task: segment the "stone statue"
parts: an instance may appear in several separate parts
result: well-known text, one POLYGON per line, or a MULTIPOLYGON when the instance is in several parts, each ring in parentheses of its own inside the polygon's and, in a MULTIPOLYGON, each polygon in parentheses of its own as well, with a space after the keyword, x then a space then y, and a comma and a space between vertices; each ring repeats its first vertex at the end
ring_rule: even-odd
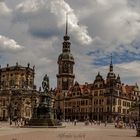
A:
POLYGON ((49 77, 46 75, 48 74, 46 74, 43 79, 42 86, 43 88, 45 93, 48 93, 49 91, 49 77))

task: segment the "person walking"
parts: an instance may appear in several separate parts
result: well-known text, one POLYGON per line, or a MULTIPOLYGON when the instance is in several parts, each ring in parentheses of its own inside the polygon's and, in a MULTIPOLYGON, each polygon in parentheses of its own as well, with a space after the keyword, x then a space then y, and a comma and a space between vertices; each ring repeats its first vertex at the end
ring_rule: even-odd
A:
POLYGON ((106 127, 107 126, 107 122, 106 120, 104 126, 106 127))
POLYGON ((75 118, 74 122, 74 126, 76 126, 77 120, 75 118))

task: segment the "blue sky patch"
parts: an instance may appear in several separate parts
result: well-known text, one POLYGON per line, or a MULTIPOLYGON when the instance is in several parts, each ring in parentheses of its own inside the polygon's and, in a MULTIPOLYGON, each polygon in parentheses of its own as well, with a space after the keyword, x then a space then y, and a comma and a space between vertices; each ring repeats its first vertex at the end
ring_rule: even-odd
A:
MULTIPOLYGON (((120 53, 120 54, 115 52, 113 53, 112 54, 112 58, 113 64, 119 64, 127 62, 131 62, 133 61, 140 60, 140 54, 137 54, 133 52, 128 52, 120 53)), ((88 55, 92 55, 96 56, 96 60, 95 58, 92 64, 98 66, 105 66, 110 64, 111 57, 108 55, 109 56, 98 57, 98 55, 99 53, 95 51, 96 52, 90 52, 86 54, 88 55)))

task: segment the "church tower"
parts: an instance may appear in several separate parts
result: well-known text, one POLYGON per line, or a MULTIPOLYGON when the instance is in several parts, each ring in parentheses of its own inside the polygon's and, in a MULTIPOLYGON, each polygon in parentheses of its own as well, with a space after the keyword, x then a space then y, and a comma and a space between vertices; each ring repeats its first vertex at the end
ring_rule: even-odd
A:
POLYGON ((73 73, 74 59, 70 51, 70 45, 71 45, 70 41, 70 37, 68 35, 68 18, 66 14, 66 29, 63 43, 62 52, 59 56, 58 59, 58 67, 57 82, 57 89, 64 91, 70 90, 68 89, 72 86, 73 86, 75 75, 73 73))

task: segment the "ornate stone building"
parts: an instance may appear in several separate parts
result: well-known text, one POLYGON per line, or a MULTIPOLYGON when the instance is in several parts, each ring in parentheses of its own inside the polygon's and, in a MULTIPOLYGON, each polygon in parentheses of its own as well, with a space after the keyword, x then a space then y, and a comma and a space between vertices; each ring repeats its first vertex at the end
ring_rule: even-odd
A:
POLYGON ((128 121, 128 119, 130 119, 129 113, 130 115, 130 109, 137 100, 137 98, 139 95, 139 89, 137 85, 125 85, 122 83, 121 82, 119 74, 117 77, 113 71, 113 67, 112 60, 110 66, 107 76, 107 77, 105 81, 99 73, 98 74, 95 79, 93 85, 91 89, 93 101, 92 104, 93 108, 92 113, 93 118, 91 119, 100 120, 106 120, 110 121, 110 122, 114 120, 123 119, 124 121, 128 121))
POLYGON ((64 37, 63 45, 62 49, 62 53, 59 55, 57 63, 58 63, 58 74, 56 75, 57 77, 57 87, 56 100, 60 100, 55 102, 56 110, 57 108, 58 119, 61 119, 62 113, 64 117, 65 110, 64 112, 64 100, 63 100, 65 97, 68 90, 72 87, 73 87, 74 81, 75 76, 73 72, 73 68, 75 63, 74 60, 74 58, 70 51, 71 51, 70 48, 71 43, 70 42, 70 37, 68 35, 68 20, 66 15, 66 29, 64 37))
POLYGON ((65 111, 65 119, 69 119, 72 120, 76 119, 80 121, 82 121, 88 118, 91 118, 92 116, 91 111, 92 113, 92 95, 90 91, 90 85, 87 84, 87 83, 84 85, 79 85, 79 83, 77 82, 75 82, 74 86, 70 88, 70 90, 68 92, 66 97, 65 98, 65 107, 64 105, 65 111))
POLYGON ((69 119, 74 120, 72 119, 84 120, 88 118, 89 119, 100 120, 106 120, 111 121, 116 119, 123 118, 124 120, 128 119, 129 115, 129 110, 131 107, 135 102, 136 101, 139 94, 139 90, 137 85, 131 86, 125 85, 121 83, 120 77, 119 74, 116 78, 116 75, 113 70, 112 57, 111 55, 111 62, 109 67, 109 71, 107 75, 106 79, 105 79, 98 73, 93 83, 89 84, 81 85, 77 82, 73 85, 75 76, 73 73, 74 59, 71 53, 70 52, 70 38, 67 34, 68 26, 68 21, 66 17, 66 32, 64 38, 63 46, 62 50, 62 54, 59 55, 58 60, 58 67, 57 82, 56 101, 55 105, 60 118, 69 119))
POLYGON ((8 120, 9 118, 13 120, 14 119, 18 118, 22 118, 29 119, 30 118, 32 114, 32 110, 34 106, 34 105, 38 104, 39 100, 39 93, 40 92, 36 91, 36 88, 34 84, 35 68, 36 67, 31 68, 29 62, 26 68, 16 63, 16 65, 14 66, 9 66, 7 63, 7 67, 1 68, 0 69, 0 120, 8 120))
POLYGON ((108 120, 110 123, 114 120, 118 120, 120 119, 127 122, 129 119, 133 119, 130 114, 131 107, 135 104, 138 99, 139 94, 140 96, 139 88, 137 84, 133 85, 125 85, 122 83, 119 74, 116 78, 116 75, 113 70, 112 57, 111 58, 111 62, 109 67, 109 71, 107 75, 106 79, 105 79, 101 76, 99 72, 95 78, 94 82, 90 84, 86 83, 83 85, 81 85, 77 82, 65 92, 65 97, 62 91, 56 92, 58 93, 56 97, 59 97, 56 105, 61 109, 61 113, 63 118, 66 119, 74 120, 75 119, 80 120, 82 121, 86 119, 99 120, 103 121, 108 120))
POLYGON ((65 33, 63 45, 62 52, 59 56, 58 59, 58 67, 57 82, 57 89, 58 89, 64 92, 68 90, 69 90, 69 88, 73 86, 75 75, 73 73, 74 60, 73 56, 70 51, 70 44, 71 46, 70 40, 70 36, 69 38, 67 31, 68 33, 68 22, 66 18, 66 33, 65 33))

